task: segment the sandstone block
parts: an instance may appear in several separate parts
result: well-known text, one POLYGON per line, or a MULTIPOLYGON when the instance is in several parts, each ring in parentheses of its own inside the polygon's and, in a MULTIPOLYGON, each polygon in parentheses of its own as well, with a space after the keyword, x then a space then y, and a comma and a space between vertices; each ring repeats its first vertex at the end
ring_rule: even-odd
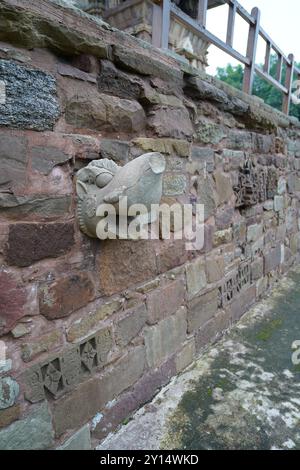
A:
POLYGON ((188 332, 190 333, 196 330, 206 323, 210 319, 215 315, 218 309, 218 289, 215 289, 207 293, 197 297, 190 302, 189 301, 188 308, 187 318, 188 322, 188 332))
POLYGON ((145 305, 142 305, 130 312, 118 322, 115 329, 116 343, 122 347, 123 347, 130 343, 140 332, 146 323, 147 317, 147 313, 145 305))
POLYGON ((206 275, 205 270, 205 262, 201 259, 199 259, 192 263, 191 263, 186 266, 186 271, 187 289, 188 299, 191 299, 201 292, 206 287, 207 283, 206 275))
POLYGON ((150 292, 147 297, 148 321, 151 325, 175 313, 178 309, 184 302, 185 292, 185 288, 184 284, 182 280, 177 280, 157 289, 150 292))

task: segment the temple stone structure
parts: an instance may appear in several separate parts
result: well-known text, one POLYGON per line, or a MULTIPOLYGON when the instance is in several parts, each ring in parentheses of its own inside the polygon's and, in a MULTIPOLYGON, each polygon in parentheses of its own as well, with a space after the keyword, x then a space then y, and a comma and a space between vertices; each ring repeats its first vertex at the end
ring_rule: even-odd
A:
MULTIPOLYGON (((151 43, 157 47, 160 47, 162 14, 162 0, 142 0, 138 1, 126 0, 78 0, 75 5, 92 15, 98 16, 106 20, 109 24, 134 36, 151 43)), ((205 70, 207 63, 208 42, 196 36, 193 32, 188 30, 181 22, 171 17, 169 41, 169 47, 171 51, 184 57, 192 65, 202 70, 205 70)), ((197 18, 198 0, 174 0, 174 4, 190 17, 196 20, 197 18)), ((213 8, 223 3, 219 0, 209 0, 208 7, 213 8)))
MULTIPOLYGON (((255 97, 247 95, 209 76, 184 61, 109 25, 101 20, 58 0, 2 0, 0 4, 0 383, 0 449, 92 449, 151 398, 177 374, 190 365, 206 346, 219 338, 299 260, 300 236, 300 122, 271 108, 255 97), (78 218, 78 208, 85 195, 114 202, 114 196, 130 189, 134 201, 147 203, 154 194, 167 206, 204 204, 204 245, 187 250, 185 240, 176 239, 173 228, 170 239, 140 240, 111 239, 103 241, 83 232, 85 221, 78 218), (147 172, 151 184, 147 185, 143 177, 147 172)), ((93 201, 85 200, 84 214, 95 216, 93 201)))

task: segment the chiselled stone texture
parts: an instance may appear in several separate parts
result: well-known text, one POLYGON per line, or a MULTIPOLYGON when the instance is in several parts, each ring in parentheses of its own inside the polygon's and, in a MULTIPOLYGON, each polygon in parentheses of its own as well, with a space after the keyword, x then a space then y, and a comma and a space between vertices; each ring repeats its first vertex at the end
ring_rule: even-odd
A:
POLYGON ((24 185, 26 177, 27 155, 26 150, 27 142, 26 138, 21 136, 19 137, 11 135, 7 133, 0 134, 0 146, 1 150, 0 155, 0 190, 12 190, 16 188, 22 188, 24 185))
POLYGON ((69 315, 74 311, 82 307, 94 298, 94 286, 88 274, 86 273, 74 274, 60 278, 55 282, 41 286, 39 299, 40 309, 40 313, 50 320, 64 317, 69 315))
POLYGON ((54 147, 35 147, 31 149, 31 164, 33 169, 45 175, 49 174, 55 166, 64 164, 72 158, 70 156, 59 150, 54 147))
POLYGON ((85 95, 76 95, 69 100, 66 107, 66 119, 67 123, 71 124, 77 128, 83 128, 103 131, 120 132, 130 133, 142 131, 145 126, 146 120, 144 111, 140 104, 136 101, 125 99, 103 94, 89 95, 88 93, 85 95))
POLYGON ((5 258, 9 264, 23 267, 31 265, 33 263, 48 257, 57 257, 63 255, 71 249, 74 243, 74 229, 73 224, 69 223, 38 224, 36 223, 21 224, 9 225, 8 244, 5 253, 5 258))
POLYGON ((41 195, 27 196, 19 196, 9 193, 0 193, 0 210, 6 217, 12 219, 25 218, 33 216, 37 216, 45 219, 49 219, 68 214, 71 206, 71 196, 45 196, 41 195))
POLYGON ((184 303, 185 291, 185 287, 183 281, 180 279, 167 284, 160 288, 152 291, 148 294, 147 302, 148 316, 148 323, 153 324, 175 313, 178 309, 184 303))
POLYGON ((112 333, 110 328, 102 328, 96 335, 92 336, 73 347, 68 348, 59 355, 53 356, 48 360, 35 365, 25 371, 23 378, 26 390, 25 395, 26 399, 32 403, 40 401, 48 397, 57 398, 69 391, 76 385, 81 382, 88 379, 93 373, 104 366, 108 360, 108 355, 112 347, 112 333))
POLYGON ((191 333, 199 328, 207 321, 216 314, 218 307, 218 289, 214 289, 210 291, 193 299, 193 300, 189 302, 188 307, 187 319, 188 323, 188 332, 191 333))
POLYGON ((156 262, 153 244, 151 241, 138 241, 134 242, 126 240, 109 240, 103 246, 98 259, 98 267, 100 279, 100 287, 104 295, 111 295, 118 292, 121 292, 132 285, 144 282, 156 276, 156 262), (130 270, 127 269, 130 265, 130 270))
POLYGON ((26 315, 26 311, 25 306, 27 298, 27 294, 25 288, 18 283, 10 273, 6 271, 0 271, 0 303, 1 307, 0 312, 0 336, 10 331, 14 326, 22 317, 26 315))
POLYGON ((0 430, 0 446, 1 450, 43 450, 51 448, 54 442, 54 435, 52 427, 51 416, 47 404, 44 403, 30 410, 28 415, 22 419, 13 423, 5 429, 0 430))
POLYGON ((146 323, 147 318, 147 314, 145 304, 138 307, 126 313, 126 314, 123 318, 119 320, 116 326, 116 330, 115 334, 116 338, 116 343, 122 347, 128 345, 133 339, 137 337, 146 323))
POLYGON ((97 80, 98 82, 98 88, 101 93, 105 93, 127 99, 138 99, 140 96, 142 88, 142 83, 139 78, 123 72, 124 71, 119 70, 109 61, 101 61, 101 70, 97 80))
POLYGON ((0 106, 0 126, 7 126, 9 127, 42 130, 52 129, 59 116, 60 112, 58 101, 56 95, 56 83, 54 77, 42 71, 31 69, 18 65, 12 61, 8 61, 0 59, 0 79, 6 83, 6 103, 0 106))
POLYGON ((186 337, 186 331, 187 327, 186 320, 186 310, 182 306, 175 315, 164 319, 156 325, 148 327, 144 332, 147 357, 147 361, 150 368, 159 366, 164 360, 178 349, 179 345, 183 343, 186 337))

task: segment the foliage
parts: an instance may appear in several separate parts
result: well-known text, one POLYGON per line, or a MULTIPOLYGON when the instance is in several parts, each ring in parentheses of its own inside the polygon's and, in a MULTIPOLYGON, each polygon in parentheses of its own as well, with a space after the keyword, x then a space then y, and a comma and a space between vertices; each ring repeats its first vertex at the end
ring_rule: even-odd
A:
MULTIPOLYGON (((253 94, 263 99, 268 104, 277 109, 282 110, 282 93, 276 89, 276 88, 260 77, 256 75, 254 81, 253 90, 253 94)), ((216 76, 221 80, 239 89, 242 89, 243 77, 244 73, 242 65, 233 66, 229 64, 224 68, 218 68, 216 76)), ((277 56, 273 55, 271 58, 271 63, 270 72, 271 76, 275 78, 277 65, 277 56)), ((300 105, 295 105, 291 102, 290 115, 297 117, 300 121, 300 105)), ((282 83, 284 84, 286 72, 286 68, 283 66, 282 77, 282 83)), ((300 67, 298 63, 296 67, 300 67)))

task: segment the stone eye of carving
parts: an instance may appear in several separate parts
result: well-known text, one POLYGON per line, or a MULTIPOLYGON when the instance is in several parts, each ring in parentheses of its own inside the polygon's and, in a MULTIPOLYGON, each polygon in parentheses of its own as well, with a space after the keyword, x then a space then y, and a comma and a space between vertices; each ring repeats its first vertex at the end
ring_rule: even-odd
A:
POLYGON ((104 171, 100 171, 96 178, 96 185, 101 188, 105 187, 113 178, 113 175, 109 172, 106 170, 102 170, 104 171))

